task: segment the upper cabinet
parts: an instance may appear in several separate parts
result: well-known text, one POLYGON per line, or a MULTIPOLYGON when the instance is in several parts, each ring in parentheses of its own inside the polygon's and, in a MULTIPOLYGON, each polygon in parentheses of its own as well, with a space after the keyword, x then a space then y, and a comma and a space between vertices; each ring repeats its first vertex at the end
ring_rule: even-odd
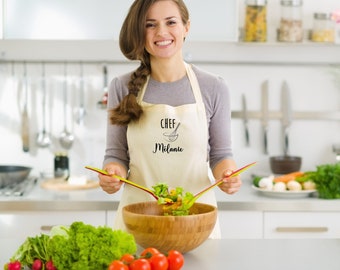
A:
POLYGON ((119 29, 128 8, 132 2, 132 0, 68 0, 3 0, 3 39, 9 40, 16 39, 41 40, 105 40, 118 38, 119 29))
MULTIPOLYGON (((119 49, 118 41, 120 29, 124 19, 133 0, 0 0, 0 56, 0 61, 42 61, 127 61, 119 49)), ((184 54, 186 60, 193 62, 212 62, 244 64, 253 63, 275 64, 279 63, 300 64, 340 64, 340 45, 308 41, 308 31, 313 27, 313 15, 317 12, 329 13, 340 8, 338 0, 331 0, 315 1, 303 0, 303 28, 305 33, 303 42, 290 43, 286 42, 277 42, 277 30, 280 24, 281 12, 280 0, 267 0, 267 42, 241 42, 239 38, 245 23, 246 0, 212 0, 208 1, 184 0, 190 12, 191 26, 190 33, 185 43, 184 54)))
MULTIPOLYGON (((3 21, 2 31, 3 39, 10 40, 17 39, 40 40, 118 40, 120 28, 131 4, 134 0, 48 0, 2 0, 2 7, 3 21)), ((238 37, 238 5, 237 0, 214 0, 208 4, 201 1, 193 0, 185 0, 191 14, 192 25, 190 35, 188 39, 194 41, 200 40, 215 41, 236 41, 238 37)))

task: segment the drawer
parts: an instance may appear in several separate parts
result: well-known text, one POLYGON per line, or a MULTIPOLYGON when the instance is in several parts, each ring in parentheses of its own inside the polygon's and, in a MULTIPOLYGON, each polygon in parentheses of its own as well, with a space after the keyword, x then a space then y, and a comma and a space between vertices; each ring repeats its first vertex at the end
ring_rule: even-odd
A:
POLYGON ((222 238, 233 239, 261 239, 263 236, 263 223, 262 225, 263 220, 263 216, 262 212, 252 211, 219 211, 218 216, 221 229, 222 238))
POLYGON ((55 225, 69 225, 75 221, 79 221, 96 226, 102 225, 106 225, 106 211, 51 211, 24 211, 22 212, 4 212, 0 213, 0 238, 4 238, 25 236, 24 237, 37 235, 41 233, 48 233, 51 227, 55 225))
POLYGON ((340 212, 264 212, 264 238, 340 238, 340 212))

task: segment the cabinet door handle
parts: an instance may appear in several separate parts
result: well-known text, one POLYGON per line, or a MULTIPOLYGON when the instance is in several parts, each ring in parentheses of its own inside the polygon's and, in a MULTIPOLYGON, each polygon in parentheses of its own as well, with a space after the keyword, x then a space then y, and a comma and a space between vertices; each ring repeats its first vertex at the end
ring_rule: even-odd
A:
POLYGON ((328 231, 328 227, 277 227, 276 230, 277 232, 292 233, 296 233, 296 232, 300 233, 301 232, 306 233, 310 233, 327 232, 328 231))
POLYGON ((40 228, 41 231, 51 231, 51 229, 55 226, 53 225, 42 225, 40 228))

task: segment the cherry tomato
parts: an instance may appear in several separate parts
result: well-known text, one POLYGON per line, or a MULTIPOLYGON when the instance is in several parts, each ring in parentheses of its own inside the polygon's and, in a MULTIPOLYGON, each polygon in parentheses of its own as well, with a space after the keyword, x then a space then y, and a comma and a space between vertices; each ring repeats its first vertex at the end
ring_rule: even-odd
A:
POLYGON ((159 254, 154 254, 149 260, 148 258, 152 270, 167 270, 168 268, 168 261, 167 257, 163 254, 161 253, 157 253, 159 254))
POLYGON ((151 268, 150 264, 148 260, 143 258, 142 258, 135 260, 130 264, 129 269, 130 270, 151 270, 151 268))
POLYGON ((159 254, 160 252, 159 250, 155 248, 150 247, 145 249, 141 252, 140 256, 146 258, 147 258, 147 259, 152 257, 152 255, 159 254))
POLYGON ((170 270, 180 270, 184 264, 184 259, 183 255, 179 252, 175 250, 170 250, 167 257, 169 265, 168 268, 170 270))
POLYGON ((8 266, 8 270, 20 270, 21 268, 21 263, 18 261, 14 261, 9 263, 8 262, 7 268, 8 266))
POLYGON ((129 270, 129 267, 128 266, 124 264, 125 263, 119 260, 115 260, 111 262, 108 268, 108 270, 129 270))
POLYGON ((121 257, 120 262, 121 260, 124 264, 128 265, 134 261, 135 259, 134 255, 130 254, 125 254, 121 257))

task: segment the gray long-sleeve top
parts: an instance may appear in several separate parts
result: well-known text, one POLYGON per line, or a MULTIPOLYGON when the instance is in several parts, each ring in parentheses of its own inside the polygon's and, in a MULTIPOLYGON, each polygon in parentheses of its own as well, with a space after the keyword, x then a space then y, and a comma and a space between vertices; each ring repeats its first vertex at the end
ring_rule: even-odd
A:
MULTIPOLYGON (((220 77, 204 71, 193 65, 192 67, 198 81, 206 111, 209 133, 207 154, 207 158, 212 169, 222 160, 228 158, 232 158, 231 137, 231 115, 229 90, 224 80, 220 77)), ((177 81, 169 83, 162 83, 150 78, 143 100, 146 102, 156 104, 165 104, 173 106, 179 106, 185 104, 195 103, 194 97, 188 77, 186 76, 177 81)), ((129 156, 127 138, 126 133, 127 127, 118 126, 108 123, 107 128, 107 135, 106 150, 104 158, 104 165, 110 162, 118 162, 124 165, 128 171, 129 167, 129 156)), ((108 109, 116 107, 128 92, 127 86, 131 73, 128 73, 113 79, 110 85, 108 95, 108 109)))

